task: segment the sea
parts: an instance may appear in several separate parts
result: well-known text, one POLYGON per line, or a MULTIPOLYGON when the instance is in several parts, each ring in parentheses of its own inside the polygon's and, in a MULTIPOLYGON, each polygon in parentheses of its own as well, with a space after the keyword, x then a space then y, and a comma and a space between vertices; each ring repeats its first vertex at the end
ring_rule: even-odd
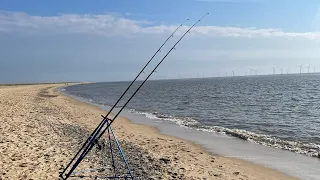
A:
MULTIPOLYGON (((250 158, 250 153, 245 154, 251 150, 251 154, 255 154, 257 150, 263 153, 257 155, 254 162, 273 167, 289 174, 293 174, 303 179, 320 179, 320 174, 317 172, 320 166, 320 74, 290 74, 286 75, 278 75, 231 77, 201 78, 186 79, 154 80, 147 81, 129 103, 122 114, 132 119, 145 119, 141 123, 157 127, 164 133, 195 141, 210 149, 213 145, 212 151, 217 151, 221 154, 240 157, 242 159, 250 158), (286 169, 274 163, 275 159, 270 159, 270 152, 274 151, 273 158, 280 158, 287 157, 287 167, 295 160, 307 163, 303 173, 299 167, 286 169), (224 145, 225 149, 212 144, 227 141, 234 145, 224 145), (167 130, 175 126, 171 133, 167 130), (309 176, 302 176, 309 171, 309 176), (236 151, 244 151, 241 155, 236 151)), ((64 87, 62 90, 69 95, 104 108, 109 109, 118 99, 131 82, 106 82, 102 83, 83 84, 64 87)), ((116 107, 118 111, 142 82, 137 81, 116 107)))

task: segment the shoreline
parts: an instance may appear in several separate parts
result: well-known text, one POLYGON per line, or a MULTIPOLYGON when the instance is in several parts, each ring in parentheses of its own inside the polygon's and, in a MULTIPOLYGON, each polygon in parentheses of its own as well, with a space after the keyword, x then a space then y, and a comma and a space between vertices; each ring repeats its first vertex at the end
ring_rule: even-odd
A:
MULTIPOLYGON (((226 157, 221 154, 207 150, 209 149, 203 146, 204 145, 199 144, 196 142, 172 135, 170 135, 163 133, 157 128, 150 125, 146 125, 141 123, 133 122, 130 118, 124 117, 120 114, 120 118, 126 121, 126 123, 141 126, 144 128, 148 129, 152 129, 153 132, 159 135, 168 137, 174 139, 178 141, 183 141, 190 144, 195 147, 199 149, 203 153, 213 157, 223 159, 223 160, 234 164, 238 164, 241 166, 246 165, 244 166, 248 166, 246 168, 242 168, 247 170, 258 168, 258 169, 262 168, 262 169, 266 168, 267 171, 273 171, 282 175, 286 178, 293 179, 298 179, 297 177, 293 177, 272 168, 253 163, 246 160, 236 158, 232 157, 226 157)), ((84 102, 69 95, 56 91, 59 93, 78 102, 84 103, 87 106, 93 106, 97 108, 106 112, 108 111, 103 109, 102 108, 95 104, 91 104, 88 102, 84 102)), ((282 179, 282 176, 277 178, 282 179)), ((270 178, 274 180, 274 177, 270 178)), ((236 171, 235 174, 237 174, 236 171)))
MULTIPOLYGON (((0 177, 6 179, 58 179, 59 169, 66 165, 82 143, 101 120, 101 115, 107 112, 97 107, 77 100, 56 91, 56 89, 66 84, 52 84, 50 85, 12 86, 5 88, 0 88, 0 114, 3 124, 0 128, 0 167, 0 177)), ((119 117, 113 124, 114 131, 122 145, 131 169, 135 175, 144 179, 146 177, 168 179, 243 179, 249 180, 254 179, 298 179, 275 170, 242 160, 214 155, 201 146, 191 141, 165 135, 155 128, 133 123, 127 118, 119 117)), ((83 167, 90 166, 91 160, 83 162, 83 167)))
MULTIPOLYGON (((126 117, 132 120, 131 115, 143 115, 152 121, 161 121, 172 122, 180 126, 211 133, 231 136, 265 146, 288 151, 312 157, 320 157, 320 144, 317 139, 317 135, 315 129, 309 125, 313 123, 317 124, 316 116, 316 111, 314 108, 315 116, 308 118, 305 113, 299 114, 296 110, 304 107, 295 104, 298 99, 289 97, 288 101, 293 101, 295 108, 291 108, 286 102, 288 106, 284 112, 278 112, 272 108, 265 107, 266 105, 262 102, 253 106, 254 110, 250 110, 249 106, 250 102, 246 102, 241 108, 237 102, 242 102, 244 96, 238 96, 240 99, 233 101, 228 100, 228 103, 236 103, 232 105, 226 105, 225 109, 229 109, 232 113, 219 108, 227 103, 222 101, 223 96, 230 97, 227 95, 221 95, 220 90, 216 95, 208 96, 213 103, 211 103, 204 99, 208 95, 194 95, 193 99, 198 98, 203 99, 199 101, 196 99, 191 101, 185 94, 181 96, 177 94, 178 89, 165 95, 161 91, 166 91, 166 87, 171 84, 177 84, 186 85, 188 82, 171 81, 151 82, 147 85, 153 93, 141 92, 146 94, 149 100, 144 100, 143 94, 138 94, 128 106, 123 110, 132 114, 126 117), (299 124, 298 119, 305 125, 298 132, 294 124, 299 124), (293 124, 284 125, 283 121, 290 121, 291 118, 293 124), (153 88, 157 86, 164 88, 159 91, 153 88), (175 100, 170 104, 170 96, 175 100), (205 104, 210 103, 211 108, 205 104), (239 108, 239 110, 231 110, 234 108, 239 108), (264 110, 260 112, 257 111, 262 108, 264 110), (159 86, 162 84, 167 84, 166 86, 159 86), (172 106, 172 104, 177 104, 177 106, 172 106), (296 118, 292 113, 296 113, 296 118), (304 117, 305 121, 300 118, 304 117), (281 115, 285 117, 277 117, 281 115), (159 100, 157 98, 162 96, 159 100)), ((62 91, 66 90, 67 94, 82 101, 86 101, 105 110, 110 110, 113 104, 120 94, 120 90, 127 85, 119 83, 114 84, 106 83, 96 83, 98 84, 72 86, 63 88, 62 91), (103 88, 107 88, 114 85, 114 91, 103 90, 103 88)), ((318 103, 312 97, 309 102, 314 105, 318 103)), ((210 84, 210 82, 199 80, 199 83, 210 84)), ((190 83, 196 83, 196 81, 190 81, 190 83)), ((308 103, 304 101, 302 104, 308 103)), ((141 123, 148 125, 148 123, 141 123)))

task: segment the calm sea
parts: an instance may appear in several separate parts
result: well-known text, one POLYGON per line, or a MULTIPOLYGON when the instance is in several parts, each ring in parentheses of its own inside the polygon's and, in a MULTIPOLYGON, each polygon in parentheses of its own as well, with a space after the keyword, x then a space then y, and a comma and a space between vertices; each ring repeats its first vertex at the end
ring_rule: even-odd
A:
MULTIPOLYGON (((136 113, 144 115, 152 120, 156 120, 171 121, 183 127, 191 128, 208 132, 225 134, 243 139, 267 146, 283 149, 302 154, 313 156, 317 156, 320 151, 320 74, 299 74, 294 75, 253 76, 239 77, 213 78, 148 81, 127 106, 127 110, 136 113)), ((86 99, 91 102, 100 105, 110 106, 114 104, 129 84, 131 82, 109 82, 105 83, 86 84, 71 86, 65 88, 67 93, 76 96, 86 99)), ((124 99, 128 98, 141 82, 136 84, 124 99)), ((119 107, 125 102, 122 100, 119 107)))

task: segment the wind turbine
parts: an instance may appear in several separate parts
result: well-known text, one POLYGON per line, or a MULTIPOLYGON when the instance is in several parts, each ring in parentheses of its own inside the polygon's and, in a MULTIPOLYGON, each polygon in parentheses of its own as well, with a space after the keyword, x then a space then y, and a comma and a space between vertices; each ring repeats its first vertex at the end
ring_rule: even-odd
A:
POLYGON ((300 75, 302 73, 303 67, 303 63, 301 66, 297 66, 300 67, 300 75))
POLYGON ((283 73, 283 68, 280 68, 281 72, 282 75, 283 73))
POLYGON ((288 67, 286 73, 289 74, 290 69, 288 67))
POLYGON ((273 71, 273 76, 275 74, 276 70, 276 68, 274 67, 272 67, 273 71))
POLYGON ((251 76, 254 75, 252 74, 253 70, 253 69, 249 68, 251 72, 251 76))
POLYGON ((245 72, 245 76, 247 76, 247 72, 245 72))
POLYGON ((232 71, 233 76, 234 76, 234 72, 235 70, 232 71))
POLYGON ((313 67, 314 73, 316 73, 316 71, 315 66, 313 67))
POLYGON ((254 75, 258 75, 258 70, 254 70, 256 74, 254 75))
POLYGON ((310 73, 310 64, 308 67, 308 73, 310 73))

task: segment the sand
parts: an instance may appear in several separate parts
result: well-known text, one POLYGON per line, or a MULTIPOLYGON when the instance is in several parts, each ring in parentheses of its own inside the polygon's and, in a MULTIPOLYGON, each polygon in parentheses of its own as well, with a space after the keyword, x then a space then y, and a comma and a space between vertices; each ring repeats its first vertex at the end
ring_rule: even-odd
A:
MULTIPOLYGON (((78 149, 82 142, 101 120, 101 115, 107 113, 96 107, 72 99, 57 92, 55 88, 63 86, 58 84, 46 84, 44 85, 34 85, 0 86, 0 180, 5 179, 58 179, 60 169, 66 165, 78 149)), ((146 126, 131 123, 128 119, 119 117, 113 124, 116 135, 122 144, 132 170, 137 179, 186 179, 203 179, 250 180, 277 179, 281 180, 296 179, 277 171, 241 160, 210 154, 200 146, 188 141, 160 134, 156 129, 146 126)), ((86 168, 86 163, 93 163, 89 159, 81 165, 86 168)), ((95 157, 94 153, 91 157, 95 157)))

